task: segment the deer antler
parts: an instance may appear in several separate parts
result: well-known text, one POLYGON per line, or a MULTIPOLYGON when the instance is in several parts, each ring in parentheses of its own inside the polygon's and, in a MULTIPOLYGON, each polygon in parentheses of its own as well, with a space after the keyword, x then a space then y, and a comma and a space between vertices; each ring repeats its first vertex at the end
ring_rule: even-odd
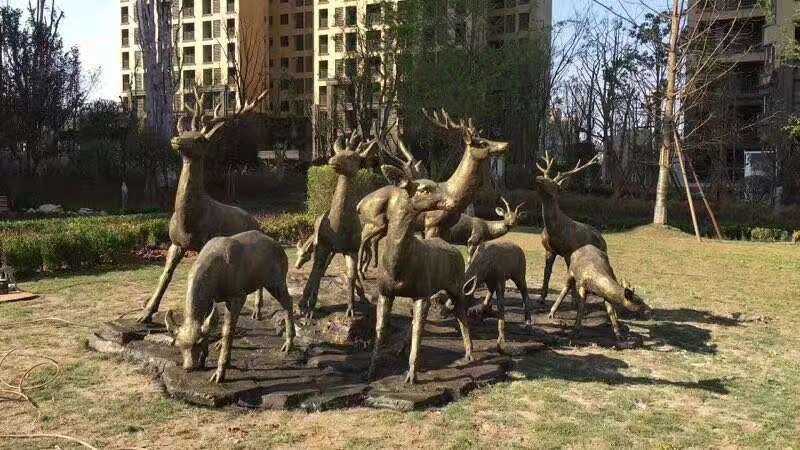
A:
MULTIPOLYGON (((244 105, 231 116, 226 118, 221 112, 222 103, 218 103, 215 107, 212 119, 206 121, 200 131, 206 139, 210 140, 213 135, 227 122, 253 110, 258 103, 265 98, 269 90, 264 90, 254 99, 250 101, 245 101, 244 105)), ((193 123, 197 119, 198 115, 202 115, 202 110, 205 93, 199 96, 199 102, 194 110, 187 108, 194 113, 193 123)), ((195 97, 197 98, 197 90, 195 86, 195 97)))
POLYGON ((434 110, 431 114, 427 109, 423 108, 422 111, 425 117, 435 125, 446 130, 457 130, 462 132, 469 137, 477 134, 474 124, 473 118, 468 118, 466 122, 461 118, 458 123, 453 121, 444 108, 439 111, 434 110))
POLYGON ((545 178, 550 178, 548 175, 554 164, 554 158, 551 157, 548 151, 545 151, 545 155, 541 158, 545 164, 545 167, 541 167, 543 166, 538 163, 536 165, 539 170, 545 178))
POLYGON ((501 196, 500 198, 505 205, 506 209, 506 211, 510 213, 511 211, 510 205, 509 204, 505 198, 501 196))
POLYGON ((552 179, 556 184, 561 185, 566 179, 575 174, 589 167, 598 163, 600 159, 600 154, 595 154, 595 156, 588 161, 582 165, 579 159, 574 168, 566 172, 560 172, 552 179))
POLYGON ((525 202, 521 202, 515 209, 515 214, 519 214, 520 212, 520 208, 525 205, 525 202))

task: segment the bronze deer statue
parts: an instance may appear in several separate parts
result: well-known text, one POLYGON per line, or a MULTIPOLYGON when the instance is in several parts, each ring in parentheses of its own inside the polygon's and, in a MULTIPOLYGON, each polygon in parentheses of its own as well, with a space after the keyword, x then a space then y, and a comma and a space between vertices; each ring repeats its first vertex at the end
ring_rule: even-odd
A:
POLYGON ((513 211, 505 198, 500 197, 506 208, 497 207, 495 211, 498 216, 502 217, 502 220, 496 221, 489 221, 474 217, 462 214, 458 223, 452 227, 446 235, 445 240, 453 244, 466 245, 468 250, 468 266, 471 261, 477 248, 481 243, 496 239, 506 234, 519 223, 519 220, 524 216, 525 212, 519 212, 524 203, 519 204, 513 211))
POLYGON ((385 164, 381 169, 387 178, 393 181, 395 188, 387 206, 388 226, 382 249, 378 256, 379 262, 378 288, 379 294, 374 349, 368 373, 370 379, 375 373, 379 351, 383 343, 395 296, 407 297, 414 300, 411 348, 409 358, 409 370, 405 379, 406 383, 415 383, 418 366, 418 357, 429 297, 442 290, 446 291, 455 304, 455 315, 459 324, 465 348, 465 360, 472 360, 472 343, 466 319, 466 307, 462 290, 464 282, 464 261, 459 251, 453 246, 438 238, 424 239, 414 236, 412 225, 419 214, 439 208, 447 208, 451 200, 442 192, 439 184, 425 179, 411 180, 401 170, 385 164))
POLYGON ((554 160, 546 151, 544 159, 545 166, 536 164, 543 175, 536 177, 535 181, 537 194, 541 201, 543 225, 542 234, 542 244, 545 250, 545 264, 540 303, 544 303, 548 292, 550 279, 554 263, 557 256, 561 256, 569 267, 571 253, 579 248, 589 244, 594 245, 604 251, 608 250, 607 245, 600 232, 589 225, 573 220, 561 211, 558 202, 558 197, 561 186, 566 179, 599 161, 599 155, 584 164, 579 161, 572 170, 558 174, 552 178, 548 176, 554 164, 554 160))
MULTIPOLYGON (((171 140, 172 149, 182 154, 183 163, 176 193, 174 211, 169 222, 169 233, 171 244, 167 254, 165 266, 155 291, 148 301, 138 321, 147 323, 151 321, 172 278, 174 271, 187 250, 198 251, 213 237, 222 236, 230 236, 241 232, 260 229, 259 222, 242 209, 216 201, 206 193, 204 183, 204 159, 210 147, 210 142, 215 133, 231 119, 220 115, 221 103, 215 107, 213 118, 202 123, 204 94, 198 96, 195 88, 196 106, 192 108, 187 106, 187 110, 192 113, 190 128, 185 129, 186 116, 181 116, 177 122, 177 136, 171 140)), ((255 100, 245 102, 233 117, 237 117, 252 110, 267 94, 266 89, 255 100)), ((253 317, 258 320, 263 299, 260 289, 253 317)))
MULTIPOLYGON (((424 231, 426 238, 445 236, 445 232, 459 221, 464 210, 471 204, 480 180, 479 173, 482 165, 489 157, 507 153, 509 148, 507 142, 492 141, 481 137, 472 119, 453 121, 444 109, 430 113, 423 108, 423 115, 435 125, 446 130, 459 132, 465 145, 465 152, 457 168, 447 181, 438 183, 447 199, 449 207, 443 210, 430 211, 419 216, 414 226, 414 231, 424 231)), ((370 232, 362 234, 362 242, 375 243, 385 231, 386 218, 380 216, 385 215, 385 206, 386 198, 384 193, 382 202, 370 198, 370 204, 375 203, 380 207, 363 207, 358 210, 362 223, 376 224, 370 232)), ((370 259, 366 257, 359 258, 360 272, 365 271, 370 259)), ((366 196, 362 204, 366 205, 366 196)), ((374 245, 372 253, 376 252, 374 245)))
POLYGON ((497 346, 502 351, 505 346, 505 336, 504 332, 505 324, 504 308, 505 298, 504 294, 505 290, 506 280, 512 280, 522 295, 524 318, 526 324, 531 325, 531 316, 528 304, 529 300, 526 279, 526 260, 524 252, 519 246, 509 242, 487 242, 479 245, 466 271, 467 280, 464 286, 464 296, 472 297, 476 288, 482 284, 487 286, 488 292, 483 303, 483 313, 488 312, 491 308, 492 294, 496 295, 498 323, 498 333, 497 346))
POLYGON ((556 310, 566 296, 568 291, 573 291, 573 298, 578 298, 576 322, 575 329, 576 333, 580 333, 584 312, 586 298, 589 292, 602 297, 617 341, 622 338, 615 307, 622 307, 648 318, 652 313, 651 309, 633 290, 626 281, 619 283, 612 269, 606 252, 593 245, 586 245, 574 251, 571 256, 568 269, 569 275, 567 282, 550 312, 550 318, 554 317, 556 310))
POLYGON ((289 259, 280 244, 259 231, 253 230, 227 237, 216 237, 208 241, 199 254, 190 272, 182 327, 176 324, 169 309, 165 318, 168 329, 175 334, 174 344, 182 349, 184 369, 191 370, 204 365, 208 351, 209 335, 215 315, 214 302, 224 302, 226 307, 219 358, 216 370, 210 381, 220 383, 224 380, 226 368, 230 363, 232 340, 239 315, 248 293, 265 288, 275 297, 287 313, 285 342, 280 351, 288 352, 292 347, 295 334, 292 299, 287 288, 286 279, 289 259))
POLYGON ((341 135, 334 144, 334 155, 329 159, 329 163, 338 175, 337 184, 334 192, 330 210, 316 223, 312 270, 303 292, 300 306, 306 316, 312 317, 318 296, 320 283, 330 261, 330 255, 337 253, 343 253, 345 257, 349 295, 346 313, 349 317, 354 315, 354 294, 356 287, 356 258, 359 247, 361 227, 356 211, 357 197, 355 179, 358 171, 372 152, 377 140, 361 141, 358 133, 353 133, 346 146, 341 135))

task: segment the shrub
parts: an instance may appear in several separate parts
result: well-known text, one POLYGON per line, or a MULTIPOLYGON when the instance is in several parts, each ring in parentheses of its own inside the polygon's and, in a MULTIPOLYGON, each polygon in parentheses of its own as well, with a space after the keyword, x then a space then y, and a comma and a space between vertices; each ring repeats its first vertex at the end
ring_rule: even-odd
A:
MULTIPOLYGON (((314 215, 322 214, 330 209, 332 197, 336 187, 338 176, 331 166, 314 166, 309 168, 307 177, 307 186, 308 198, 307 202, 308 212, 314 215)), ((360 198, 387 184, 385 178, 381 175, 369 169, 361 169, 356 176, 356 197, 360 198)))
POLYGON ((788 240, 788 232, 782 229, 778 228, 774 228, 756 227, 751 230, 751 240, 758 241, 775 241, 788 240))
POLYGON ((302 214, 286 214, 266 219, 261 221, 261 228, 264 233, 277 240, 284 243, 294 243, 313 232, 315 216, 309 213, 302 214))
POLYGON ((3 234, 0 240, 0 250, 7 258, 7 263, 16 270, 17 275, 30 275, 41 269, 42 264, 41 251, 39 243, 39 238, 35 235, 15 232, 3 234))

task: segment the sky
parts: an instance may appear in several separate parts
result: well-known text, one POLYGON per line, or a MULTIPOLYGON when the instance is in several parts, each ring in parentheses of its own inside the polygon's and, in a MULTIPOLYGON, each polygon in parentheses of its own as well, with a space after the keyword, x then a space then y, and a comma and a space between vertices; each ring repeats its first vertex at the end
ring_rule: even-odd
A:
MULTIPOLYGON (((65 46, 78 46, 85 70, 98 72, 97 82, 93 86, 90 97, 94 99, 98 98, 117 99, 121 89, 119 21, 119 0, 55 0, 56 7, 64 11, 64 18, 60 27, 65 46)), ((575 11, 585 11, 593 0, 553 0, 553 22, 573 17, 575 11)), ((0 4, 25 9, 29 0, 0 0, 0 4)), ((618 0, 605 0, 610 4, 616 4, 618 0)), ((601 13, 601 9, 595 6, 593 9, 601 13)))

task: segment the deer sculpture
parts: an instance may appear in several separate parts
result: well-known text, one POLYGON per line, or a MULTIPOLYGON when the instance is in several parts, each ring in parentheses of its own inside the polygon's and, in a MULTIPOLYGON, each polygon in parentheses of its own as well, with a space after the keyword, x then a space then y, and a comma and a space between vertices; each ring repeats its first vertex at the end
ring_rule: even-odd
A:
POLYGON ((497 207, 495 211, 498 216, 502 217, 502 220, 496 221, 489 221, 463 214, 462 213, 460 221, 450 229, 445 240, 453 244, 466 245, 468 250, 468 266, 471 261, 477 248, 481 243, 496 239, 506 234, 519 223, 519 220, 524 216, 525 212, 519 212, 524 203, 519 204, 513 211, 505 198, 500 197, 506 208, 497 207))
POLYGON ((509 242, 487 242, 479 245, 471 262, 466 269, 467 280, 464 286, 464 296, 472 297, 476 288, 484 283, 488 287, 488 292, 483 302, 483 313, 488 312, 491 308, 492 294, 496 296, 498 322, 498 334, 497 345, 499 349, 503 350, 505 346, 505 337, 504 333, 505 325, 504 309, 506 280, 512 280, 521 293, 523 302, 524 320, 526 324, 530 325, 531 319, 526 279, 526 260, 524 252, 519 246, 509 242))
MULTIPOLYGON (((481 137, 472 119, 453 121, 445 110, 429 112, 423 108, 424 116, 438 127, 446 130, 459 132, 465 145, 465 152, 457 168, 447 181, 438 183, 450 206, 443 210, 430 211, 418 216, 413 231, 424 231, 425 238, 446 237, 445 232, 459 221, 463 212, 472 202, 474 195, 478 188, 480 178, 479 173, 484 162, 491 156, 501 155, 508 152, 509 147, 507 142, 492 141, 481 137)), ((372 246, 370 253, 358 252, 364 256, 359 258, 360 273, 364 272, 377 250, 377 242, 385 232, 387 223, 386 208, 389 189, 378 195, 379 190, 362 200, 359 206, 359 216, 363 224, 371 223, 369 230, 366 224, 362 236, 362 242, 372 246)))
MULTIPOLYGON (((241 232, 260 229, 259 224, 253 217, 240 208, 218 202, 208 195, 204 186, 204 159, 210 147, 210 142, 215 133, 232 119, 220 116, 221 103, 215 108, 213 118, 201 124, 203 114, 202 109, 205 94, 198 95, 195 89, 197 101, 195 108, 185 107, 192 114, 190 127, 187 131, 184 121, 189 117, 181 116, 177 122, 177 136, 172 139, 171 147, 181 155, 183 163, 176 193, 174 211, 169 222, 169 233, 171 244, 167 254, 165 266, 155 291, 148 301, 137 321, 146 323, 151 321, 172 278, 174 271, 187 250, 198 251, 212 238, 218 236, 230 236, 241 232)), ((246 102, 233 117, 237 117, 252 110, 267 94, 266 89, 254 100, 246 102)), ((252 317, 260 320, 260 311, 263 301, 263 294, 260 289, 252 317)))
POLYGON ((278 243, 261 232, 253 230, 227 237, 216 237, 208 241, 199 254, 190 271, 185 305, 183 325, 179 326, 174 321, 171 310, 167 311, 165 319, 168 330, 174 333, 174 344, 183 351, 183 369, 190 370, 203 366, 208 352, 209 334, 216 316, 214 302, 224 302, 226 307, 219 358, 216 370, 210 381, 220 383, 224 380, 226 368, 230 363, 232 340, 239 315, 248 293, 265 288, 275 297, 287 313, 285 342, 280 351, 288 352, 292 347, 295 334, 292 301, 286 282, 288 259, 284 250, 278 243))
POLYGON ((611 266, 606 252, 591 244, 582 247, 574 251, 571 256, 568 270, 569 276, 566 284, 552 308, 550 312, 550 318, 554 317, 555 313, 568 291, 573 291, 573 298, 578 298, 577 312, 575 329, 576 333, 580 333, 585 307, 585 301, 589 292, 604 298, 604 302, 615 336, 618 341, 622 338, 615 307, 622 307, 648 318, 652 313, 651 308, 634 291, 626 281, 618 282, 611 266))
POLYGON ((465 349, 465 360, 472 360, 472 342, 466 320, 466 307, 462 290, 464 283, 464 261, 459 251, 453 246, 438 238, 422 239, 414 235, 412 225, 418 215, 426 211, 449 207, 450 199, 443 193, 439 184, 426 179, 412 180, 399 169, 385 164, 382 169, 385 176, 394 183, 395 188, 388 202, 386 213, 388 224, 382 251, 378 254, 379 264, 378 287, 379 297, 374 348, 368 374, 370 378, 375 374, 379 351, 383 343, 393 303, 396 296, 408 297, 414 300, 411 348, 409 358, 409 369, 405 382, 413 384, 416 380, 420 344, 430 295, 445 290, 455 304, 455 315, 460 327, 465 349))
POLYGON ((361 227, 356 211, 357 204, 355 178, 358 171, 372 153, 377 140, 361 141, 358 133, 353 133, 345 146, 342 135, 334 142, 334 155, 329 159, 329 163, 338 175, 337 184, 334 192, 330 210, 316 223, 314 232, 313 267, 304 289, 300 305, 305 315, 311 319, 317 301, 320 283, 329 263, 332 254, 343 253, 345 257, 349 295, 346 315, 354 316, 354 292, 356 288, 356 258, 359 247, 361 227))
POLYGON ((589 225, 573 220, 561 211, 558 202, 558 195, 562 184, 571 176, 598 162, 600 156, 596 156, 583 165, 579 160, 573 169, 566 172, 559 172, 554 178, 548 177, 555 160, 546 152, 544 159, 545 166, 536 164, 542 174, 536 177, 535 182, 537 194, 541 201, 543 225, 542 234, 542 244, 545 250, 545 264, 540 303, 544 304, 548 292, 550 279, 554 263, 557 256, 561 256, 569 267, 570 261, 570 255, 577 249, 586 245, 594 245, 604 251, 608 250, 607 245, 600 232, 589 225))

